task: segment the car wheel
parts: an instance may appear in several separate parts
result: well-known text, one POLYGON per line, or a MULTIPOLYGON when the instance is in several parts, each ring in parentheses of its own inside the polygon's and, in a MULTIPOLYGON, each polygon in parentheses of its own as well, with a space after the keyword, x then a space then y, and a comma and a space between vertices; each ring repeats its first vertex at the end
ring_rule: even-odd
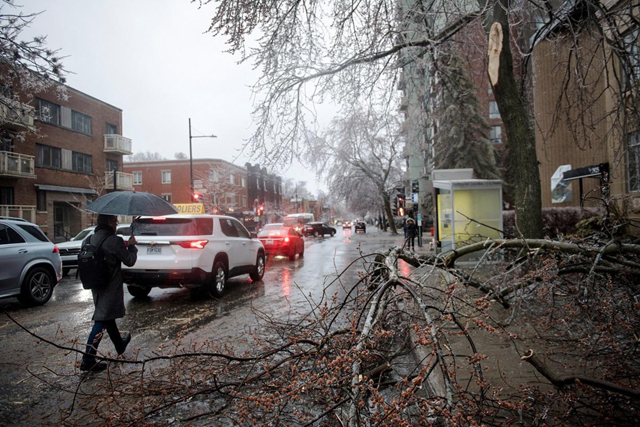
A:
POLYGON ((70 271, 71 268, 70 268, 66 267, 68 268, 63 268, 62 273, 63 276, 67 276, 70 271))
POLYGON ((224 293, 226 285, 227 275, 225 264, 222 262, 216 262, 213 269, 211 281, 206 284, 205 288, 210 297, 221 297, 224 293))
POLYGON ((294 261, 295 260, 296 252, 294 247, 289 254, 288 257, 290 261, 294 261))
POLYGON ((299 254, 299 258, 303 258, 304 256, 304 249, 305 251, 304 242, 301 249, 301 250, 299 254))
POLYGON ((44 267, 36 267, 29 271, 24 280, 21 287, 21 292, 18 298, 21 303, 28 306, 41 305, 45 304, 51 297, 53 290, 55 280, 51 273, 44 267))
POLYGON ((265 270, 265 256, 263 253, 259 253, 257 257, 255 269, 250 273, 250 278, 255 282, 262 280, 265 270))
POLYGON ((319 235, 319 234, 316 230, 314 233, 314 237, 318 237, 319 235))
POLYGON ((331 231, 330 234, 331 238, 332 237, 335 235, 335 231, 331 231))
POLYGON ((149 287, 143 287, 137 286, 129 285, 128 284, 127 289, 130 295, 134 297, 140 298, 147 297, 152 289, 149 287))

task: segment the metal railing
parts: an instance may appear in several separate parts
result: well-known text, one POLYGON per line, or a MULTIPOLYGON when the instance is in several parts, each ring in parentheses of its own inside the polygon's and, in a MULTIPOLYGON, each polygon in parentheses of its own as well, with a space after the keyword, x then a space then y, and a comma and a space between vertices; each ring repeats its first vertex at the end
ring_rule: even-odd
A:
MULTIPOLYGON (((122 172, 116 172, 116 184, 115 189, 120 190, 133 190, 133 174, 126 173, 122 172)), ((114 190, 114 171, 106 171, 105 174, 105 190, 114 190)))
POLYGON ((64 227, 60 225, 55 225, 54 228, 54 238, 63 237, 66 241, 70 241, 75 236, 66 231, 64 227))
POLYGON ((0 205, 0 216, 15 217, 24 219, 33 223, 35 223, 36 217, 36 206, 24 205, 0 205))
POLYGON ((132 140, 116 134, 104 134, 104 152, 118 153, 119 154, 129 155, 133 154, 132 149, 132 140))
POLYGON ((30 178, 36 178, 35 171, 35 157, 28 155, 15 153, 4 151, 0 151, 0 175, 5 176, 10 176, 30 178))

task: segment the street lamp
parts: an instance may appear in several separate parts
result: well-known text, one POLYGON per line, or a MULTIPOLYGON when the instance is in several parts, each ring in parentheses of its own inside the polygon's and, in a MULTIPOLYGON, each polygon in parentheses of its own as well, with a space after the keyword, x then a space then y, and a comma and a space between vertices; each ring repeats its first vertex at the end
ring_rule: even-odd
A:
POLYGON ((217 138, 217 136, 215 135, 192 136, 191 129, 191 120, 189 117, 189 144, 190 172, 190 179, 191 189, 192 195, 195 190, 194 185, 193 167, 192 146, 192 139, 195 138, 217 138))

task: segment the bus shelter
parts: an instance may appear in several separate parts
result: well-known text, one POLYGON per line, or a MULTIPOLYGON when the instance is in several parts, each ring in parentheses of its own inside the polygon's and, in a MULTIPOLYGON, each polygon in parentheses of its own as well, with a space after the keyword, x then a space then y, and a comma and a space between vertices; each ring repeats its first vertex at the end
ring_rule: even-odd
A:
MULTIPOLYGON (((503 225, 502 214, 502 182, 498 180, 466 179, 456 180, 437 180, 433 182, 436 204, 436 242, 440 251, 445 252, 467 244, 484 240, 488 238, 501 238, 503 225)), ((483 254, 479 252, 464 257, 461 262, 472 262, 478 260, 483 254)))

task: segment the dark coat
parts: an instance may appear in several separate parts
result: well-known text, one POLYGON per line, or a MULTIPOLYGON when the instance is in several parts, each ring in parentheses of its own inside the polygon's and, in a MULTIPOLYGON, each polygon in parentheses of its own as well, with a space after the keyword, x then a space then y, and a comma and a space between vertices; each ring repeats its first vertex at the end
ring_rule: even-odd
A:
POLYGON ((91 238, 91 245, 98 245, 103 238, 108 235, 102 245, 102 249, 105 254, 111 275, 108 285, 98 290, 92 289, 95 311, 92 319, 97 321, 110 320, 124 317, 125 313, 123 284, 121 270, 121 262, 128 266, 133 266, 137 259, 137 248, 133 246, 126 247, 122 238, 116 235, 114 231, 109 227, 99 227, 91 238))
POLYGON ((407 222, 406 227, 406 237, 408 238, 412 238, 417 236, 418 232, 418 228, 415 222, 407 222))

